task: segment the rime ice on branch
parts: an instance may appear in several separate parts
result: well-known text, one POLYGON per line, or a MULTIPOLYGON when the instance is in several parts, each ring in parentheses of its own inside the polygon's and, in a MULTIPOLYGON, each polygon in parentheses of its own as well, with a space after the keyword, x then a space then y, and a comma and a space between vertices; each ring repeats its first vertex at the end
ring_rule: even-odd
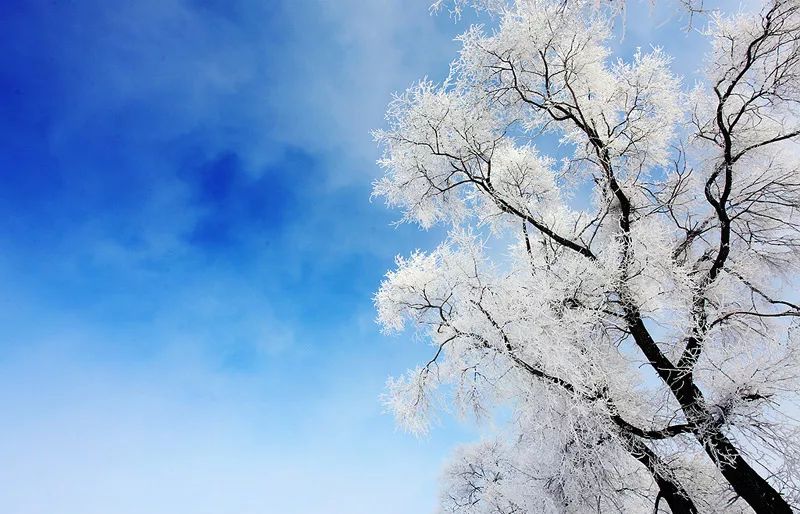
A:
POLYGON ((386 401, 402 424, 415 433, 427 431, 435 411, 450 402, 461 412, 490 417, 499 405, 512 410, 502 435, 459 450, 444 474, 442 512, 472 513, 573 512, 736 512, 787 513, 800 506, 797 424, 786 413, 797 398, 798 308, 787 285, 798 276, 800 233, 798 150, 800 80, 800 5, 797 0, 777 0, 751 15, 711 16, 705 34, 711 42, 703 82, 689 89, 670 70, 671 59, 658 49, 638 53, 628 62, 613 57, 611 50, 613 12, 586 1, 519 0, 515 2, 479 1, 500 22, 496 32, 473 26, 459 38, 463 47, 444 85, 423 81, 396 98, 389 107, 387 128, 375 134, 384 150, 383 175, 373 192, 401 210, 406 221, 450 226, 449 237, 434 251, 399 259, 375 296, 381 324, 388 330, 402 330, 409 322, 429 336, 433 349, 430 361, 390 382, 386 401), (537 138, 554 133, 572 153, 560 162, 536 149, 537 138), (492 251, 498 243, 508 244, 507 252, 492 251))

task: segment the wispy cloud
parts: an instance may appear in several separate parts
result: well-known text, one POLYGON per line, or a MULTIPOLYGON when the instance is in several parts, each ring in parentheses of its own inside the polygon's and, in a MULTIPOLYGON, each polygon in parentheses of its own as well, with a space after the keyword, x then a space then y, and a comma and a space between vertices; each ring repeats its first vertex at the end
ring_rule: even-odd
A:
POLYGON ((0 323, 0 402, 9 421, 0 428, 0 454, 10 465, 1 474, 0 510, 11 513, 343 512, 424 512, 433 505, 438 464, 454 432, 445 429, 436 439, 418 442, 395 431, 377 401, 385 376, 414 362, 417 350, 377 336, 369 297, 395 254, 419 244, 411 229, 390 229, 392 215, 368 200, 377 154, 368 131, 382 124, 382 113, 390 94, 435 67, 444 73, 453 49, 451 20, 428 17, 426 3, 299 0, 295 2, 146 0, 138 2, 10 2, 0 7, 0 41, 9 51, 0 57, 1 122, 0 173, 5 184, 0 196, 0 323))

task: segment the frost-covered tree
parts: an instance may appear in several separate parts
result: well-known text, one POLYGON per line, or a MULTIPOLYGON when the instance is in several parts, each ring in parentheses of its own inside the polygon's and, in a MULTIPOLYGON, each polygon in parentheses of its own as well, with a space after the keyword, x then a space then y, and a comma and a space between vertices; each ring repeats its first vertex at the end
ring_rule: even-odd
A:
POLYGON ((774 0, 755 14, 711 15, 704 33, 710 42, 702 82, 690 88, 670 71, 671 59, 657 48, 622 61, 611 54, 614 12, 591 0, 475 1, 493 14, 497 28, 470 27, 460 38, 462 49, 443 85, 422 81, 394 100, 388 110, 388 127, 375 135, 384 149, 384 175, 373 192, 404 212, 403 220, 448 227, 448 236, 435 250, 399 259, 375 296, 379 320, 386 330, 402 330, 410 321, 433 343, 431 361, 390 382, 386 400, 402 424, 413 432, 426 432, 438 409, 454 406, 459 412, 498 417, 505 425, 494 438, 460 449, 444 472, 442 512, 500 514, 554 512, 735 512, 786 513, 800 506, 800 431, 795 423, 800 309, 791 288, 800 270, 800 181, 798 143, 800 122, 800 4, 797 0, 774 0))

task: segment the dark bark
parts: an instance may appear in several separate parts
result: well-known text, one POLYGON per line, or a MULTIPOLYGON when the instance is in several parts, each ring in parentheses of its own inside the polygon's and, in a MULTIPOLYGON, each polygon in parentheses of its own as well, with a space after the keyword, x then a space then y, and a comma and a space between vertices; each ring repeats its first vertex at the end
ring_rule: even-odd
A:
POLYGON ((634 339, 658 374, 670 388, 680 405, 695 436, 736 493, 750 505, 757 514, 791 514, 792 510, 788 504, 775 489, 748 464, 735 446, 722 432, 720 427, 706 407, 704 396, 695 383, 691 371, 676 368, 659 349, 644 325, 638 312, 631 310, 628 314, 628 322, 634 339))
POLYGON ((750 505, 757 514, 792 514, 792 509, 776 490, 747 463, 729 440, 718 430, 713 430, 708 434, 700 438, 706 452, 717 464, 723 475, 732 486, 736 493, 750 505))
MULTIPOLYGON (((686 432, 690 430, 689 425, 676 425, 660 430, 643 430, 626 421, 618 412, 612 400, 605 395, 605 391, 599 393, 595 396, 588 397, 583 394, 571 383, 536 368, 517 356, 512 344, 502 327, 494 319, 478 302, 473 302, 502 337, 507 352, 512 361, 536 379, 543 380, 560 388, 572 395, 581 396, 586 401, 606 400, 611 413, 611 419, 618 428, 622 445, 630 455, 643 464, 650 473, 659 490, 658 495, 668 503, 674 514, 683 513, 694 514, 698 512, 696 507, 686 491, 677 480, 666 463, 639 438, 662 439, 686 432)), ((481 340, 486 348, 493 348, 488 341, 481 340)), ((439 356, 438 351, 431 363, 439 356)))
POLYGON ((665 500, 674 514, 695 514, 699 511, 683 487, 679 484, 675 477, 670 474, 667 466, 654 451, 642 442, 634 437, 627 437, 625 441, 631 454, 649 470, 659 489, 659 496, 665 500))

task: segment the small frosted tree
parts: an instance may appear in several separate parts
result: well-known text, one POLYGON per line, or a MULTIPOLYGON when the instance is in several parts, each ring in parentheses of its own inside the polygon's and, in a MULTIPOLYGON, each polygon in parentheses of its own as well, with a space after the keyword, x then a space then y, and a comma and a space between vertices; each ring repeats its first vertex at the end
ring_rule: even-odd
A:
POLYGON ((442 512, 501 514, 552 512, 733 512, 788 513, 800 506, 797 424, 791 419, 798 385, 798 314, 790 287, 800 268, 800 181, 798 147, 800 96, 800 3, 796 0, 774 0, 755 14, 711 15, 704 33, 710 42, 702 82, 690 88, 670 71, 671 59, 657 48, 621 61, 610 52, 614 12, 587 1, 516 0, 475 2, 498 22, 494 31, 472 26, 460 38, 462 48, 444 85, 422 81, 390 103, 387 128, 375 134, 385 153, 380 163, 386 173, 373 192, 404 212, 405 221, 450 227, 447 238, 435 250, 399 259, 375 296, 380 322, 386 330, 401 330, 410 322, 432 342, 431 361, 390 382, 386 400, 402 425, 415 432, 426 432, 437 409, 453 406, 460 412, 492 417, 501 406, 505 425, 494 438, 459 449, 443 475, 442 512), (542 153, 559 142, 559 158, 542 153))

